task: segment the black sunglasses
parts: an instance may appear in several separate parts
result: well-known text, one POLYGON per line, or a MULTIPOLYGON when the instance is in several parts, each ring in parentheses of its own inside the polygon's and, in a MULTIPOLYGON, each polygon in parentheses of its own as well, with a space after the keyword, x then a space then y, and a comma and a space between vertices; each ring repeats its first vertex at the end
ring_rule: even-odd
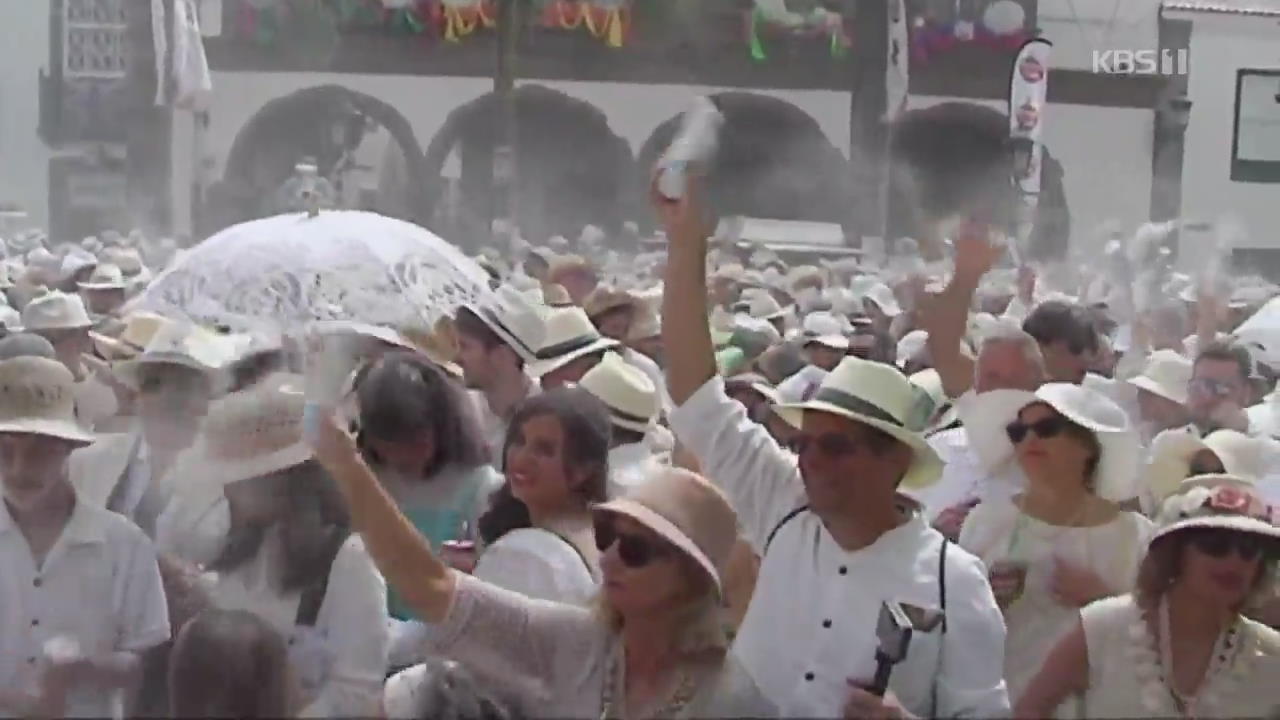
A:
POLYGON ((792 437, 788 444, 791 451, 798 456, 803 454, 809 448, 815 448, 824 455, 830 457, 845 457, 856 452, 858 443, 847 435, 835 433, 828 433, 815 436, 801 433, 792 437))
POLYGON ((1042 439, 1049 439, 1061 434, 1066 427, 1066 420, 1060 416, 1050 416, 1032 423, 1027 423, 1020 421, 1015 421, 1006 426, 1006 432, 1010 440, 1014 445, 1018 445, 1025 439, 1029 432, 1033 432, 1042 439))
POLYGON ((617 543, 618 557, 627 568, 636 569, 644 567, 657 558, 665 557, 670 554, 669 548, 659 542, 655 542, 641 536, 620 532, 616 528, 614 522, 606 517, 596 517, 593 522, 594 537, 597 548, 602 554, 617 543))
POLYGON ((1191 544, 1204 554, 1216 558, 1223 558, 1234 552, 1244 561, 1252 561, 1272 550, 1271 544, 1256 535, 1228 530, 1210 530, 1198 531, 1191 539, 1191 544))

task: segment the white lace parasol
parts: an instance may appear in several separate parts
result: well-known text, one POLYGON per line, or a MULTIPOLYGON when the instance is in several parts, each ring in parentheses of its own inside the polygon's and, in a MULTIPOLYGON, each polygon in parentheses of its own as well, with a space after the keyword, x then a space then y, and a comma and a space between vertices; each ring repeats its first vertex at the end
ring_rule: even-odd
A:
POLYGON ((324 211, 313 217, 300 212, 242 223, 214 235, 182 255, 133 302, 130 309, 147 310, 204 324, 225 325, 239 332, 269 323, 286 329, 318 320, 350 320, 389 326, 430 324, 463 303, 476 301, 487 289, 488 274, 454 246, 420 226, 372 213, 351 211, 324 211))

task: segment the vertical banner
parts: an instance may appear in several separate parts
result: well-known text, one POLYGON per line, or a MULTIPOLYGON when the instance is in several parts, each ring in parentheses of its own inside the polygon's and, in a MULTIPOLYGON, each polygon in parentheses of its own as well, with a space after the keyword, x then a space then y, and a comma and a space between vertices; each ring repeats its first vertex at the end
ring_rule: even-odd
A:
POLYGON ((1010 137, 1014 152, 1013 182, 1018 191, 1019 201, 1016 226, 1012 246, 1016 261, 1021 265, 1025 263, 1027 246, 1036 221, 1041 181, 1041 162, 1043 153, 1042 134, 1046 108, 1050 52, 1053 44, 1042 38, 1027 40, 1020 49, 1012 66, 1009 95, 1009 107, 1010 137))
POLYGON ((887 46, 888 57, 886 65, 886 119, 891 122, 906 110, 909 87, 909 36, 905 0, 888 0, 889 4, 887 46))

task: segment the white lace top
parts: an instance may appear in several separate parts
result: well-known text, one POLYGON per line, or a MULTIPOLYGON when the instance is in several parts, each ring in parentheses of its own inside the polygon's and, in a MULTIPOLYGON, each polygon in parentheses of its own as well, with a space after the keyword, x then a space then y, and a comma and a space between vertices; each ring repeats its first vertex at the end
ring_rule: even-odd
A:
MULTIPOLYGON (((438 627, 432 644, 437 651, 464 664, 480 683, 504 697, 517 699, 526 717, 601 718, 610 656, 619 649, 619 638, 605 627, 590 609, 532 599, 459 573, 457 589, 448 617, 438 627)), ((774 717, 776 712, 731 654, 727 654, 723 662, 700 677, 691 699, 675 716, 705 718, 774 717)), ((625 689, 617 687, 615 697, 625 697, 625 689)))
MULTIPOLYGON (((1163 682, 1159 646, 1131 595, 1094 602, 1080 612, 1086 638, 1089 667, 1089 687, 1083 700, 1085 718, 1176 717, 1180 715, 1173 697, 1163 682)), ((1280 715, 1280 695, 1275 686, 1280 677, 1280 633, 1256 622, 1241 617, 1231 638, 1224 641, 1221 654, 1214 658, 1193 710, 1197 718, 1273 718, 1280 715)))

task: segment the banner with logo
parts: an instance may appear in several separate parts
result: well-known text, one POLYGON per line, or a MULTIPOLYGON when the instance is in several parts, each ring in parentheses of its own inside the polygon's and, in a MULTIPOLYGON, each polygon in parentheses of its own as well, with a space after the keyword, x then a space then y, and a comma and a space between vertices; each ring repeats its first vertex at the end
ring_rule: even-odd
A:
POLYGON ((1041 182, 1041 163, 1043 154, 1042 133, 1047 105, 1047 95, 1051 42, 1042 38, 1035 38, 1024 43, 1017 54, 1011 70, 1008 113, 1010 125, 1010 137, 1015 150, 1013 181, 1019 191, 1020 199, 1014 249, 1018 262, 1022 263, 1023 251, 1035 225, 1041 182))

